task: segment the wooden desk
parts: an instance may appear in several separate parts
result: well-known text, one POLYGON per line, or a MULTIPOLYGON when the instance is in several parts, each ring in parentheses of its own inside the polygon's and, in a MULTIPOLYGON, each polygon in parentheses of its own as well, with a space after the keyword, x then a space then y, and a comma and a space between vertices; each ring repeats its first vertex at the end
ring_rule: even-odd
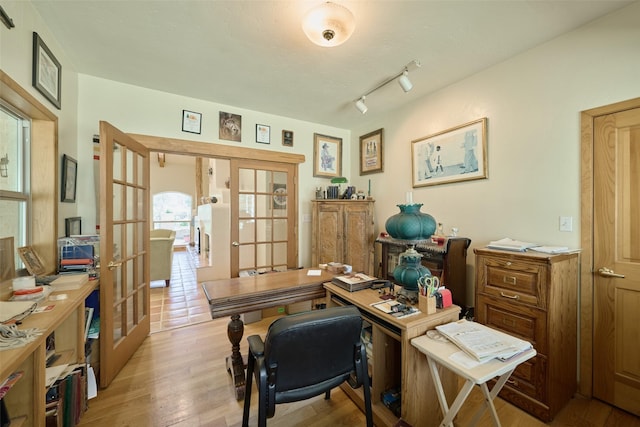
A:
MULTIPOLYGON (((433 329, 438 325, 459 320, 460 307, 454 305, 446 309, 439 309, 432 315, 420 314, 398 319, 375 308, 370 305, 380 300, 378 291, 368 289, 355 292, 350 292, 330 283, 324 285, 327 290, 327 306, 352 304, 359 308, 364 319, 372 325, 372 354, 369 361, 372 372, 372 406, 374 422, 377 426, 394 426, 399 419, 381 401, 381 393, 394 388, 401 388, 401 418, 414 427, 428 427, 438 425, 441 415, 436 403, 436 392, 427 361, 423 354, 411 345, 411 339, 425 334, 427 330, 433 329)), ((448 396, 454 396, 457 389, 456 376, 449 372, 443 372, 441 377, 444 390, 448 396)), ((353 390, 350 386, 344 386, 343 391, 362 408, 363 397, 361 388, 353 390)))
POLYGON ((84 344, 84 318, 85 314, 84 301, 98 285, 98 280, 88 282, 79 289, 60 291, 52 294, 67 294, 67 299, 56 301, 43 301, 38 303, 39 306, 56 305, 51 311, 40 313, 34 313, 23 319, 19 329, 38 328, 43 333, 34 340, 18 348, 0 351, 0 382, 4 381, 10 374, 16 371, 24 371, 23 376, 6 395, 4 399, 7 405, 9 414, 13 417, 24 418, 23 426, 45 426, 45 401, 46 389, 45 385, 46 339, 51 333, 55 332, 55 348, 57 352, 72 352, 68 363, 81 363, 85 361, 84 344))
POLYGON ((439 426, 444 427, 453 427, 453 420, 471 391, 474 385, 479 385, 485 398, 483 406, 476 413, 470 425, 475 425, 483 414, 485 409, 489 408, 495 425, 499 427, 500 424, 493 401, 517 366, 535 356, 536 350, 530 349, 504 362, 496 359, 490 361, 472 368, 468 368, 450 359, 451 355, 462 350, 451 342, 443 342, 435 340, 423 335, 412 340, 411 344, 425 354, 436 385, 437 394, 444 417, 439 426), (437 365, 441 365, 465 379, 465 383, 450 408, 442 391, 437 365), (491 391, 488 390, 487 382, 495 377, 499 377, 491 391))
POLYGON ((326 293, 323 283, 331 280, 335 275, 324 270, 320 270, 322 274, 315 276, 308 276, 309 269, 300 269, 252 276, 218 280, 203 283, 202 287, 209 302, 212 319, 231 315, 231 320, 228 325, 228 336, 231 343, 232 353, 227 359, 227 369, 233 378, 237 400, 244 399, 245 387, 245 365, 240 350, 240 344, 244 331, 244 325, 239 316, 243 313, 325 297, 326 293))

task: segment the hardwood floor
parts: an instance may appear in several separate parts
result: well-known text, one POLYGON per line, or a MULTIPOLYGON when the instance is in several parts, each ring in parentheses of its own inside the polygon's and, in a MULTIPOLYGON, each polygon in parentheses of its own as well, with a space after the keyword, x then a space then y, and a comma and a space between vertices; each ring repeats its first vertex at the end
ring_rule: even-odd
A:
MULTIPOLYGON (((99 392, 97 397, 89 401, 89 410, 82 416, 80 426, 152 426, 156 427, 185 426, 240 427, 242 417, 242 402, 235 401, 230 377, 225 368, 225 357, 231 352, 226 330, 228 319, 218 319, 195 325, 158 332, 149 336, 109 387, 99 392)), ((498 398, 495 403, 502 426, 536 426, 640 427, 640 419, 595 400, 575 398, 558 415, 552 423, 545 424, 498 398)), ((360 426, 365 424, 364 416, 339 388, 332 392, 331 400, 327 401, 321 396, 302 402, 278 405, 275 417, 269 420, 269 425, 275 427, 300 426, 360 426)), ((474 390, 455 421, 456 426, 466 426, 482 401, 479 390, 474 390)), ((244 355, 247 349, 246 337, 255 333, 263 334, 274 318, 266 318, 258 322, 245 326, 245 337, 240 345, 244 355)), ((254 391, 251 426, 256 425, 257 412, 254 391)), ((492 422, 486 413, 478 426, 491 426, 492 422)), ((435 399, 425 404, 437 404, 435 399)))

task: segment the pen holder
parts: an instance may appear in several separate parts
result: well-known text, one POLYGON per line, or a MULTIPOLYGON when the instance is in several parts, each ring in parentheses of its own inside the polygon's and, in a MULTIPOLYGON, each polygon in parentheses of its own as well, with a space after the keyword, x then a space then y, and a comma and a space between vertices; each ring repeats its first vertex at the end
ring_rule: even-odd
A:
POLYGON ((436 313, 436 298, 433 296, 429 297, 421 295, 419 295, 419 310, 424 313, 428 315, 436 313))

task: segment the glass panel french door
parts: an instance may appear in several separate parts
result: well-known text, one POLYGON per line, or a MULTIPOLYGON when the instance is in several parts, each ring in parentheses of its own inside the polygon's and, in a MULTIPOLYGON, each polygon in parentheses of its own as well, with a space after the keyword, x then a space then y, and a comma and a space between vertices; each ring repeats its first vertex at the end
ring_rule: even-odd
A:
POLYGON ((101 239, 100 302, 101 311, 100 386, 106 388, 150 332, 149 253, 149 150, 127 135, 105 122, 100 122, 100 235, 101 239))
POLYGON ((296 176, 297 166, 293 165, 252 160, 232 160, 230 185, 232 226, 231 235, 232 246, 231 251, 231 277, 237 277, 241 271, 255 270, 259 272, 280 271, 296 267, 298 254, 297 235, 297 213, 296 176))

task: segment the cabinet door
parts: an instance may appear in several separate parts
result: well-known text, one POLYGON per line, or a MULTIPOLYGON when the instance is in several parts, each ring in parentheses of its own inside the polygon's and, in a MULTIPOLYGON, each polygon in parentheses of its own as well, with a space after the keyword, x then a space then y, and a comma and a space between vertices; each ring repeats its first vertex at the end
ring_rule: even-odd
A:
POLYGON ((370 261, 373 242, 371 240, 371 232, 372 222, 369 210, 369 204, 358 203, 344 206, 344 262, 352 266, 354 272, 364 272, 368 274, 372 274, 370 261))
POLYGON ((331 262, 346 262, 343 258, 343 236, 342 207, 336 204, 322 203, 317 206, 318 212, 317 211, 318 218, 316 223, 317 229, 313 230, 316 244, 315 250, 317 251, 317 263, 320 264, 331 262))

